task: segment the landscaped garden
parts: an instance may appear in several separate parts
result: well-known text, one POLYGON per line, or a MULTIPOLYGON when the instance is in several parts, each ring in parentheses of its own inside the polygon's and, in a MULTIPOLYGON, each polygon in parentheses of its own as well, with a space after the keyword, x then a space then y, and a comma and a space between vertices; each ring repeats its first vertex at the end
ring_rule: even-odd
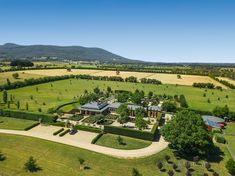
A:
POLYGON ((103 134, 97 141, 95 144, 108 147, 119 149, 123 149, 127 150, 136 149, 144 148, 150 145, 151 143, 152 142, 148 141, 126 137, 117 135, 109 134, 103 134))
POLYGON ((4 129, 19 130, 24 130, 33 125, 37 123, 37 122, 30 120, 21 119, 6 117, 1 117, 0 115, 0 129, 4 129))

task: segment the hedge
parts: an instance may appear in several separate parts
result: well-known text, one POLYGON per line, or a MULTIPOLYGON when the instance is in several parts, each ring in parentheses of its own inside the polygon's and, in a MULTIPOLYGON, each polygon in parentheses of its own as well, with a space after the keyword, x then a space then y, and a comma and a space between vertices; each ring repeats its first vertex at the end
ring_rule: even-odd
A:
POLYGON ((33 124, 25 128, 24 130, 27 131, 39 125, 40 123, 39 122, 34 124, 33 124))
POLYGON ((50 125, 62 127, 65 127, 65 122, 61 122, 58 121, 54 122, 48 124, 50 125))
POLYGON ((55 122, 57 118, 57 116, 48 114, 39 113, 35 112, 31 112, 16 110, 7 109, 3 109, 0 111, 0 115, 8 117, 10 117, 22 119, 32 120, 39 121, 41 119, 42 122, 46 123, 51 122, 55 122))
POLYGON ((68 105, 78 103, 78 101, 75 101, 71 102, 62 104, 55 108, 55 110, 58 110, 63 107, 68 105))
POLYGON ((91 144, 95 144, 98 140, 99 139, 103 136, 103 133, 99 133, 91 142, 91 144))
POLYGON ((65 135, 65 134, 69 133, 70 129, 68 129, 58 135, 61 137, 65 135))
POLYGON ((103 131, 99 128, 98 128, 87 126, 79 125, 75 125, 75 129, 80 130, 87 131, 91 132, 100 133, 103 131))
POLYGON ((104 132, 107 133, 115 134, 120 135, 136 138, 146 140, 153 141, 155 139, 156 135, 158 132, 158 124, 156 123, 153 127, 151 131, 151 132, 135 130, 127 128, 111 126, 104 126, 104 132))
POLYGON ((226 142, 226 140, 222 134, 217 133, 214 135, 215 137, 216 142, 225 144, 226 142))
POLYGON ((62 132, 63 130, 64 132, 64 128, 62 128, 58 130, 53 133, 54 136, 62 132))

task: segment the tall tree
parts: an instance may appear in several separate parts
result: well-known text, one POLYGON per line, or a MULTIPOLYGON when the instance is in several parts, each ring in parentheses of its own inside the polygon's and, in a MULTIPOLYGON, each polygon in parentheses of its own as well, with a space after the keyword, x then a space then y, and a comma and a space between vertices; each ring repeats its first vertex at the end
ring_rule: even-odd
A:
POLYGON ((8 98, 7 93, 7 91, 5 89, 2 93, 2 99, 4 103, 6 103, 8 98))
POLYGON ((19 78, 19 74, 16 72, 17 73, 13 73, 12 76, 14 79, 18 79, 19 78))
POLYGON ((181 153, 192 154, 205 154, 212 145, 213 145, 211 137, 208 131, 207 132, 207 128, 200 115, 195 113, 195 112, 185 110, 185 111, 178 112, 173 119, 161 128, 161 134, 164 136, 165 140, 169 142, 172 148, 177 150, 181 153))

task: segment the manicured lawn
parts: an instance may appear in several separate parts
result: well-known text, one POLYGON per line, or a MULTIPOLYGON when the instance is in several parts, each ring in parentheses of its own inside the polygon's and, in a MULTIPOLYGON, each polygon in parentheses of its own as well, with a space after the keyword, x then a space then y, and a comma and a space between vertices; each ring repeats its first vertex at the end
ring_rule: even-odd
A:
MULTIPOLYGON (((41 108, 43 112, 46 112, 48 108, 55 107, 64 103, 71 102, 78 98, 84 94, 84 90, 93 91, 94 87, 99 87, 102 91, 106 91, 108 85, 114 90, 123 90, 134 91, 135 89, 144 90, 146 94, 151 91, 156 94, 165 94, 174 96, 176 94, 184 94, 190 108, 199 110, 212 111, 214 107, 228 105, 230 109, 235 109, 235 91, 230 89, 221 91, 217 90, 207 90, 198 88, 194 88, 190 86, 163 85, 155 85, 136 83, 118 82, 110 81, 80 80, 73 79, 69 80, 65 80, 48 83, 16 89, 7 91, 10 98, 11 93, 14 97, 14 101, 20 100, 20 109, 25 109, 26 102, 28 102, 30 111, 38 111, 38 108, 41 108), (211 103, 207 102, 208 98, 210 99, 211 103), (206 97, 203 96, 203 93, 206 93, 206 97), (36 92, 36 86, 39 89, 36 92), (220 100, 217 100, 219 96, 220 100), (225 96, 228 95, 228 98, 225 96)), ((16 108, 16 104, 11 104, 11 108, 16 108)))
POLYGON ((20 130, 24 130, 25 128, 30 126, 38 122, 34 121, 28 120, 13 118, 5 117, 1 117, 0 115, 0 129, 5 129, 20 130))
MULTIPOLYGON (((170 149, 167 149, 157 154, 145 158, 128 160, 115 158, 108 156, 73 147, 48 141, 34 138, 12 135, 0 134, 0 150, 6 155, 7 159, 0 162, 0 175, 17 175, 28 176, 32 175, 43 176, 63 176, 67 175, 96 176, 118 176, 123 175, 128 176, 132 176, 132 168, 136 167, 143 176, 166 175, 168 170, 172 168, 172 164, 165 163, 164 157, 166 154, 171 157, 171 161, 176 163, 179 167, 180 172, 175 173, 176 176, 180 176, 185 175, 186 170, 185 167, 185 159, 176 159, 170 149), (26 172, 22 169, 24 164, 29 157, 29 156, 33 156, 37 161, 42 170, 33 174, 26 172), (79 171, 79 166, 78 157, 83 158, 86 164, 91 169, 79 171), (166 172, 161 172, 156 168, 156 162, 163 161, 164 168, 166 169, 166 172)), ((218 156, 218 153, 214 153, 210 155, 210 160, 212 165, 212 169, 219 173, 220 176, 229 176, 225 168, 225 163, 228 159, 229 154, 223 145, 221 145, 221 157, 218 156)), ((203 167, 204 161, 200 161, 200 165, 196 165, 192 163, 193 175, 201 175, 205 172, 210 173, 203 167)), ((212 173, 208 174, 212 176, 212 173)))
POLYGON ((235 123, 228 123, 224 132, 225 133, 224 135, 227 141, 228 145, 228 146, 230 149, 232 153, 231 153, 235 158, 235 123))
POLYGON ((98 145, 114 148, 119 149, 127 149, 125 150, 137 149, 144 148, 150 145, 151 143, 152 142, 138 139, 136 139, 128 137, 121 136, 121 137, 123 140, 123 144, 119 144, 118 139, 118 135, 109 134, 105 134, 95 143, 98 145))

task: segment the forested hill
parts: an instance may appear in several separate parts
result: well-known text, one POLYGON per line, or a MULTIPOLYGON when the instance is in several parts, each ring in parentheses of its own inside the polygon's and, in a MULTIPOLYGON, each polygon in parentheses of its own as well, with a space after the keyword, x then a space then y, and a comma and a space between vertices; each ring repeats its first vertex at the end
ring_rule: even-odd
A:
POLYGON ((97 61, 101 62, 118 63, 131 63, 142 62, 140 61, 139 61, 128 59, 118 55, 112 53, 100 48, 91 48, 79 46, 64 46, 42 45, 19 45, 11 43, 7 43, 3 45, 0 45, 0 58, 19 59, 23 58, 27 58, 29 59, 35 57, 56 57, 59 59, 68 59, 80 61, 97 61))

